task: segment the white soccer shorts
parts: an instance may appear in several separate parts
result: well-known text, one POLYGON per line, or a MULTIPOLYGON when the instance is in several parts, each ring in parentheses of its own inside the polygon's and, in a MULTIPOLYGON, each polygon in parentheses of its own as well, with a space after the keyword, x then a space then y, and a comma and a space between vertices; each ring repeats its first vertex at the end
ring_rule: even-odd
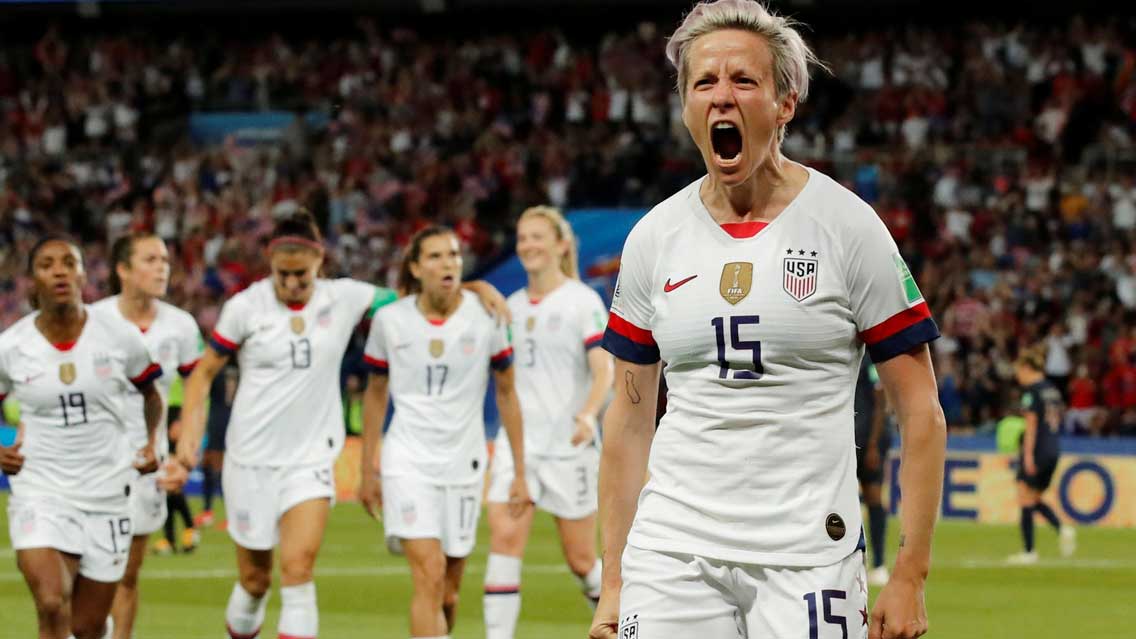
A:
POLYGON ((52 548, 64 553, 80 556, 79 574, 94 581, 112 583, 120 581, 124 573, 132 540, 132 524, 128 506, 117 512, 91 512, 74 507, 63 500, 48 497, 32 496, 25 498, 11 495, 8 504, 9 530, 13 549, 17 551, 38 548, 52 548))
POLYGON ((157 473, 149 473, 138 477, 132 482, 129 502, 132 521, 133 532, 134 536, 145 536, 153 533, 161 529, 166 519, 167 513, 166 493, 159 488, 157 473))
POLYGON ((623 639, 658 639, 680 637, 702 637, 720 639, 865 639, 868 632, 867 583, 862 550, 858 550, 839 562, 828 566, 805 568, 771 567, 720 561, 690 555, 647 550, 627 545, 622 558, 622 579, 618 638, 623 639))
POLYGON ((272 550, 279 541, 279 520, 287 511, 301 503, 317 499, 327 499, 333 503, 335 498, 335 482, 332 462, 291 467, 249 466, 232 461, 226 456, 223 467, 222 484, 230 537, 240 546, 252 550, 272 550))
POLYGON ((483 482, 460 485, 434 485, 412 476, 383 476, 382 483, 384 533, 388 547, 392 553, 400 554, 402 539, 439 539, 446 557, 465 558, 472 552, 476 541, 477 525, 481 507, 480 494, 483 482))
MULTIPOLYGON (((596 512, 598 500, 599 451, 592 443, 577 448, 578 454, 572 458, 530 457, 526 460, 526 476, 529 493, 537 507, 561 519, 576 520, 586 517, 596 512)), ((510 484, 516 474, 511 451, 507 446, 500 446, 495 450, 490 470, 490 486, 486 500, 491 503, 508 503, 510 484)))

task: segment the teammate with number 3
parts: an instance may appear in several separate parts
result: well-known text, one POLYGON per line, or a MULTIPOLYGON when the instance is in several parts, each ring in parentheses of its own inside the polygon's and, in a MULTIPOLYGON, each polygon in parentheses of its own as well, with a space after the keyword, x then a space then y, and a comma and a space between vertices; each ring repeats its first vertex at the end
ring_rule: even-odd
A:
POLYGON ((454 626, 458 593, 467 558, 475 544, 487 454, 482 410, 491 368, 494 373, 496 400, 519 470, 508 491, 508 507, 511 517, 522 517, 532 509, 525 481, 521 413, 514 386, 513 355, 505 326, 498 326, 473 295, 460 289, 462 261, 456 235, 443 227, 428 227, 412 237, 400 270, 399 287, 409 296, 379 311, 373 319, 364 358, 371 369, 364 401, 361 502, 373 517, 381 517, 389 549, 407 556, 414 589, 410 610, 410 634, 419 638, 448 638, 454 626), (385 439, 381 433, 389 399, 394 401, 395 414, 385 439))
POLYGON ((0 449, 0 465, 10 478, 12 492, 8 506, 9 529, 18 564, 35 601, 41 639, 101 639, 108 634, 107 615, 131 547, 132 531, 129 497, 136 470, 147 474, 157 470, 153 439, 165 408, 153 381, 162 375, 137 330, 110 314, 82 303, 81 292, 86 277, 79 247, 67 240, 51 237, 38 243, 29 254, 28 273, 34 281, 33 306, 39 309, 0 334, 0 401, 9 393, 21 403, 22 431, 14 446, 0 449), (140 449, 130 446, 128 411, 139 410, 129 397, 130 388, 140 392, 146 436, 140 449))
POLYGON ((721 0, 696 6, 668 41, 667 56, 677 69, 683 118, 709 173, 655 207, 632 230, 625 245, 603 346, 616 356, 616 395, 605 416, 599 495, 604 540, 603 587, 591 637, 734 637, 794 639, 914 638, 927 632, 922 590, 929 570, 931 537, 941 491, 946 432, 927 345, 939 332, 885 225, 868 205, 825 175, 787 159, 779 151, 785 129, 808 90, 808 66, 815 58, 793 25, 752 0, 721 0), (901 541, 892 575, 869 617, 854 446, 853 389, 865 346, 901 425, 901 541), (655 410, 661 360, 666 362, 667 410, 655 432, 655 410))
MULTIPOLYGON (((570 226, 558 210, 543 205, 526 210, 518 220, 517 253, 528 276, 527 286, 509 296, 517 354, 517 382, 525 429, 527 481, 537 507, 554 515, 566 560, 591 605, 598 599, 602 569, 595 552, 595 518, 599 454, 595 440, 597 416, 611 389, 611 356, 600 347, 607 312, 598 294, 578 279, 576 240, 570 226)), ((487 639, 513 639, 521 605, 521 561, 531 529, 534 509, 518 520, 507 513, 508 490, 516 476, 506 431, 498 434, 487 497, 490 544, 483 603, 487 639)))

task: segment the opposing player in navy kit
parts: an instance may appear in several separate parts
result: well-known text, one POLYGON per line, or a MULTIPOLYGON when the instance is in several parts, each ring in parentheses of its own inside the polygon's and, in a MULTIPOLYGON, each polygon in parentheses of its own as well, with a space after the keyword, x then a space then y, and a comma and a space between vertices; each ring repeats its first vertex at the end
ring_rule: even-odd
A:
POLYGON ((927 343, 939 335, 927 306, 884 224, 870 207, 831 178, 783 157, 779 147, 798 102, 807 96, 811 52, 791 23, 750 0, 724 0, 696 5, 670 39, 666 53, 676 68, 684 120, 709 173, 655 207, 632 230, 625 245, 603 346, 616 356, 616 395, 605 416, 599 495, 604 540, 603 589, 591 637, 745 637, 766 639, 913 638, 927 632, 923 587, 929 570, 931 538, 940 499, 946 435, 927 343), (854 451, 853 387, 866 347, 902 428, 902 537, 892 575, 869 618, 854 451), (661 360, 666 362, 667 408, 656 433, 654 419, 661 360))
POLYGON ((226 624, 231 638, 255 637, 263 621, 276 545, 280 551, 282 610, 278 627, 281 638, 308 639, 316 637, 319 629, 313 569, 335 493, 333 466, 345 439, 339 381, 342 356, 358 323, 375 310, 397 299, 394 291, 351 279, 323 279, 318 276, 325 254, 320 233, 309 213, 301 212, 277 222, 268 249, 272 274, 232 297, 223 307, 208 349, 187 383, 182 417, 183 429, 177 456, 188 469, 196 465, 205 422, 205 398, 214 379, 234 353, 239 361, 240 378, 228 427, 222 482, 230 535, 236 544, 239 579, 232 591, 226 611, 226 624))
POLYGON ((875 367, 868 358, 864 358, 861 364, 856 385, 854 405, 855 418, 856 472, 863 499, 869 514, 867 539, 871 546, 872 568, 868 573, 868 585, 885 586, 889 577, 885 556, 887 516, 882 500, 882 486, 884 479, 884 468, 891 445, 891 434, 887 424, 886 398, 875 367))
POLYGON ((1059 435, 1065 414, 1064 402, 1060 391, 1046 379, 1044 372, 1045 346, 1041 345, 1025 350, 1015 362, 1015 373, 1017 380, 1023 387, 1022 406, 1026 427, 1022 437, 1018 462, 1017 481, 1023 551, 1008 558, 1008 563, 1016 565, 1035 564, 1039 559, 1034 544, 1034 513, 1039 514, 1059 533, 1060 549, 1062 556, 1071 556, 1075 551, 1075 528, 1061 523, 1052 509, 1041 500, 1041 495, 1050 485, 1060 457, 1059 435))
MULTIPOLYGON (((175 371, 187 377, 201 356, 202 343, 199 329, 192 315, 160 300, 166 294, 170 273, 169 255, 163 240, 155 235, 128 235, 118 239, 112 247, 110 284, 113 295, 100 301, 92 306, 139 329, 148 348, 166 373, 156 382, 165 402, 175 371)), ((131 639, 139 601, 138 580, 149 536, 162 527, 167 515, 167 494, 159 484, 159 477, 176 486, 183 485, 188 475, 180 464, 167 462, 169 455, 167 424, 168 413, 164 412, 155 437, 155 454, 161 467, 158 473, 140 475, 133 484, 130 497, 133 534, 129 558, 112 607, 114 639, 131 639)), ((131 447, 139 448, 147 442, 141 395, 132 392, 129 401, 133 406, 126 414, 131 447)))
POLYGON ((510 485, 507 498, 511 516, 520 517, 532 508, 525 480, 522 418, 513 380, 513 353, 505 326, 498 326, 472 294, 461 289, 462 259, 456 235, 444 227, 429 227, 416 234, 409 244, 400 273, 399 286, 408 296, 380 310, 373 318, 364 358, 371 370, 364 400, 361 503, 373 517, 381 517, 389 549, 407 556, 414 589, 410 609, 411 637, 448 638, 456 619, 457 595, 468 555, 474 547, 487 459, 482 407, 492 369, 497 403, 518 470, 510 485), (387 434, 381 434, 389 398, 394 402, 395 414, 387 434))
POLYGON ((165 407, 154 382, 163 372, 153 360, 138 331, 106 312, 83 304, 80 293, 86 276, 79 248, 67 239, 50 238, 37 244, 29 254, 28 273, 34 283, 33 304, 37 309, 0 334, 0 401, 10 393, 22 406, 22 440, 0 450, 0 465, 9 477, 12 493, 8 503, 9 532, 19 568, 34 598, 39 624, 39 637, 46 639, 102 639, 107 633, 107 615, 126 565, 132 541, 130 489, 138 472, 151 473, 157 469, 154 438, 165 407), (128 411, 143 411, 147 436, 139 447, 132 447, 128 411), (130 389, 136 389, 142 398, 139 406, 129 399, 130 389))
MULTIPOLYGON (((523 414, 528 485, 537 507, 554 515, 566 560, 590 604, 598 600, 602 568, 595 551, 595 516, 599 455, 596 440, 596 418, 611 389, 611 356, 600 347, 607 312, 598 294, 579 280, 575 236, 560 211, 543 205, 525 210, 517 224, 517 253, 527 274, 527 285, 508 297, 514 320, 511 328, 517 344, 517 388, 523 414)), ((520 610, 521 559, 532 527, 533 509, 516 519, 507 513, 510 486, 516 476, 506 431, 498 434, 487 497, 490 549, 485 577, 484 612, 487 639, 513 639, 520 610)))

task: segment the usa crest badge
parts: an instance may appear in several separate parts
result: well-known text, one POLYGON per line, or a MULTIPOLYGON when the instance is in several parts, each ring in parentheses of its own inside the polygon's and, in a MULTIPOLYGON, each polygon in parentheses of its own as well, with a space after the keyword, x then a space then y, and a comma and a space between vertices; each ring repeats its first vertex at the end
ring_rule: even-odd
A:
POLYGON ((785 257, 783 261, 783 290, 799 303, 815 294, 817 285, 818 262, 815 258, 793 257, 785 257))
POLYGON ((753 274, 753 264, 746 262, 734 262, 724 265, 720 281, 720 293, 723 298, 732 305, 735 305, 747 296, 751 289, 753 274))
POLYGON ((444 352, 444 342, 440 339, 431 339, 429 343, 429 352, 432 357, 436 358, 441 357, 444 352))
POLYGON ((298 335, 303 333, 305 329, 306 325, 303 317, 297 315, 291 317, 290 321, 290 325, 291 329, 294 333, 298 335))
POLYGON ((59 364, 59 378, 62 383, 66 385, 69 385, 74 382, 77 376, 77 370, 75 364, 71 362, 68 362, 59 364))
POLYGON ((534 329, 536 324, 536 320, 535 316, 529 316, 526 320, 526 324, 525 324, 527 332, 532 332, 534 329))

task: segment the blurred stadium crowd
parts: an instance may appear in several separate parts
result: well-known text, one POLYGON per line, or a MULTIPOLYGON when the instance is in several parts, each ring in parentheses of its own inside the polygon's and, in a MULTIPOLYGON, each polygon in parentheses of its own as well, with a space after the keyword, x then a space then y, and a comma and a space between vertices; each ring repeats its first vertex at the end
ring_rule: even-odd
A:
MULTIPOLYGON (((316 215, 330 240, 330 271, 380 283, 391 282, 400 247, 416 229, 439 220, 459 230, 472 272, 510 250, 512 223, 528 205, 649 207, 700 175, 702 165, 684 129, 662 45, 671 25, 645 23, 613 33, 566 34, 552 28, 523 34, 431 37, 424 32, 384 29, 363 18, 331 38, 273 33, 168 37, 124 28, 114 32, 72 32, 51 27, 36 42, 0 45, 0 328, 28 311, 23 270, 28 247, 44 231, 64 230, 84 239, 90 276, 88 300, 105 295, 108 243, 129 230, 152 229, 168 241, 175 262, 171 299, 211 328, 223 298, 265 273, 261 242, 274 216, 304 205, 316 215), (298 117, 279 146, 194 146, 185 134, 186 115, 201 110, 260 111, 326 112, 329 125, 315 129, 298 117)), ((1100 434, 1136 433, 1136 24, 1078 19, 1067 25, 973 23, 832 34, 819 30, 811 39, 832 73, 816 72, 811 99, 799 109, 785 142, 788 156, 827 171, 876 207, 895 235, 944 331, 936 349, 942 403, 952 427, 987 429, 1018 406, 1011 362, 1021 346, 1044 340, 1050 347, 1045 371, 1067 392, 1072 407, 1069 432, 1100 434)))

